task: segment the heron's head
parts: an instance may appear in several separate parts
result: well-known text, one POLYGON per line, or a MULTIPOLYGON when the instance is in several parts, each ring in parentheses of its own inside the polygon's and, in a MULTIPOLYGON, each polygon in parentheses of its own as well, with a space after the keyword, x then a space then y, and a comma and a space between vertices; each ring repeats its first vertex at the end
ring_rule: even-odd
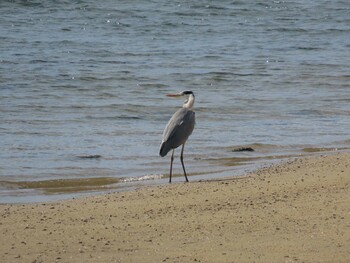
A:
POLYGON ((181 97, 186 97, 186 99, 183 105, 183 107, 190 108, 192 108, 194 103, 195 97, 193 92, 188 90, 173 94, 166 94, 166 96, 171 97, 176 97, 174 98, 181 97))

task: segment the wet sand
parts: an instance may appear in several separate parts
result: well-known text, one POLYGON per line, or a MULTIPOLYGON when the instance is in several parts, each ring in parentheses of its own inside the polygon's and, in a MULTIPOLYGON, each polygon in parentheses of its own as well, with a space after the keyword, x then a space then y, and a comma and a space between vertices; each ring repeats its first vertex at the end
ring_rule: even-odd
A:
POLYGON ((244 177, 202 182, 178 183, 170 185, 147 187, 130 192, 110 194, 51 203, 16 205, 0 205, 0 262, 183 262, 350 262, 350 153, 337 153, 332 155, 294 159, 282 164, 261 169, 244 177))

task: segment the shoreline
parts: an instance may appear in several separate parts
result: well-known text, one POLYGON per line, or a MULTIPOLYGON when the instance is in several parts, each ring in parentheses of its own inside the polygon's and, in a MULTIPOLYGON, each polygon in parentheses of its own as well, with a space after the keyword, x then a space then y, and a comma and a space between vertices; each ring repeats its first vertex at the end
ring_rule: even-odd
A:
POLYGON ((350 201, 349 191, 350 183, 350 153, 343 152, 322 156, 302 157, 261 169, 247 175, 238 177, 168 185, 148 186, 128 192, 121 192, 53 202, 28 204, 0 204, 0 262, 7 262, 258 262, 346 262, 350 256, 350 211, 348 205, 350 201))
MULTIPOLYGON (((168 184, 168 178, 167 174, 149 174, 133 177, 116 177, 106 176, 62 178, 55 178, 40 180, 0 180, 0 204, 24 204, 50 202, 57 202, 72 199, 118 192, 132 191, 138 188, 143 187, 155 186, 168 184)), ((252 173, 262 168, 272 164, 277 164, 293 158, 306 158, 314 156, 334 154, 346 152, 350 152, 350 148, 348 145, 338 146, 296 148, 282 147, 282 149, 275 149, 274 155, 272 152, 265 152, 260 148, 258 144, 250 144, 240 148, 255 147, 259 148, 254 155, 237 152, 233 156, 206 159, 206 166, 200 169, 191 167, 190 182, 217 180, 224 178, 239 177, 248 173, 252 173)), ((180 178, 174 183, 182 182, 183 173, 179 168, 178 173, 173 176, 180 178)), ((228 147, 226 150, 234 152, 237 147, 228 147)), ((167 164, 164 168, 168 171, 167 164)))

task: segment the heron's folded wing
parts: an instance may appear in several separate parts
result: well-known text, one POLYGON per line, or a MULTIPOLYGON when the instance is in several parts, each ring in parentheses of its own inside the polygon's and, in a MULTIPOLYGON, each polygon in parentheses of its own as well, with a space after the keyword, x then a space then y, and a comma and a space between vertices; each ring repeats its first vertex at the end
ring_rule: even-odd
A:
POLYGON ((175 133, 181 130, 181 132, 187 132, 183 130, 189 127, 191 128, 189 129, 188 130, 188 136, 192 133, 193 127, 190 126, 194 126, 194 112, 186 108, 182 108, 177 111, 176 111, 172 117, 169 121, 164 131, 163 136, 163 142, 165 142, 169 140, 175 133), (189 125, 189 123, 193 123, 193 125, 189 125))

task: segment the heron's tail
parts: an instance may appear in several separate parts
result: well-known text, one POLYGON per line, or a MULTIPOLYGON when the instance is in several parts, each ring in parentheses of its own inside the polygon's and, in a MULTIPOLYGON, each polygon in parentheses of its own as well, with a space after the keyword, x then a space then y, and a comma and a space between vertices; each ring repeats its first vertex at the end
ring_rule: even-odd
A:
POLYGON ((159 155, 162 157, 166 156, 167 154, 171 149, 171 148, 167 142, 162 142, 160 148, 159 155))

